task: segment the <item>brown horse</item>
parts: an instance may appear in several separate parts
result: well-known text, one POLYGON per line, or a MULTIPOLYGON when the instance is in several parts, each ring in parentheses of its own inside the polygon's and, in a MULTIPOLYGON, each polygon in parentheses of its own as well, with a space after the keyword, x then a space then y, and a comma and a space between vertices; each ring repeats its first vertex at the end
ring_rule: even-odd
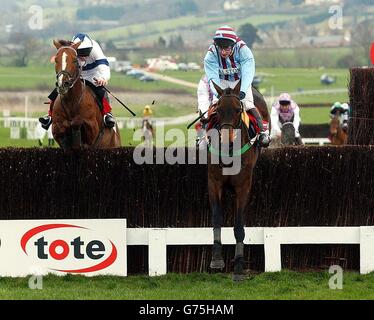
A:
POLYGON ((58 51, 55 57, 55 66, 57 82, 56 84, 59 96, 55 102, 52 115, 52 130, 54 138, 63 149, 78 149, 82 147, 101 148, 112 148, 119 147, 121 144, 119 131, 117 126, 112 129, 105 127, 103 122, 102 115, 100 110, 94 93, 85 83, 81 78, 81 69, 78 62, 77 49, 81 43, 74 44, 64 41, 54 41, 54 45, 58 51))
POLYGON ((330 127, 329 131, 330 133, 329 137, 333 145, 343 145, 347 143, 348 135, 342 128, 341 126, 341 122, 340 117, 341 117, 340 112, 337 112, 330 122, 330 127))
MULTIPOLYGON (((240 159, 240 167, 238 173, 231 175, 224 175, 222 163, 218 164, 212 162, 213 153, 212 148, 208 158, 208 185, 209 197, 212 213, 213 232, 214 238, 212 257, 210 268, 215 269, 222 269, 225 265, 222 255, 221 230, 223 223, 223 214, 222 199, 225 187, 229 187, 234 191, 236 196, 235 203, 235 219, 234 232, 236 243, 233 280, 238 281, 243 280, 245 276, 244 249, 244 240, 245 236, 244 225, 244 212, 250 195, 252 183, 252 174, 260 152, 260 148, 255 144, 251 144, 247 126, 242 120, 242 116, 244 112, 243 106, 239 98, 240 88, 241 82, 233 89, 228 88, 224 90, 218 86, 214 85, 220 97, 216 107, 217 127, 219 138, 219 144, 222 145, 229 143, 231 146, 240 131, 240 150, 230 150, 231 154, 240 159)), ((258 92, 254 91, 254 102, 263 119, 270 123, 270 118, 266 103, 262 97, 258 92)), ((221 153, 220 156, 227 156, 221 153)))

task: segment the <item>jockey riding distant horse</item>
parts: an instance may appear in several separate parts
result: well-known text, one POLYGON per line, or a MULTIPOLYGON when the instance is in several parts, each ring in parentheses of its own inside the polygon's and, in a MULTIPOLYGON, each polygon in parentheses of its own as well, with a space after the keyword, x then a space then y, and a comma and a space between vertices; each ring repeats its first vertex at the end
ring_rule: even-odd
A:
MULTIPOLYGON (((233 157, 240 158, 240 168, 237 174, 229 175, 225 175, 221 164, 212 163, 212 156, 226 157, 227 155, 220 152, 220 146, 213 146, 211 142, 208 164, 208 185, 209 197, 212 213, 214 242, 211 262, 210 267, 213 269, 222 269, 225 265, 222 254, 221 229, 223 225, 223 215, 222 198, 225 191, 225 187, 231 187, 235 192, 236 197, 235 208, 235 221, 234 232, 236 243, 233 280, 238 281, 243 280, 245 276, 244 249, 244 240, 245 236, 244 227, 244 214, 251 190, 252 182, 252 174, 261 150, 259 140, 249 134, 248 121, 243 120, 248 118, 243 105, 240 99, 240 89, 241 83, 239 82, 234 89, 228 88, 223 90, 218 85, 214 84, 215 88, 220 96, 214 113, 211 117, 210 121, 214 121, 214 127, 208 131, 208 135, 211 130, 217 130, 219 134, 219 145, 235 144, 235 139, 239 140, 241 149, 235 150, 231 150, 233 157), (238 134, 237 129, 240 133, 241 139, 237 139, 238 134)), ((259 97, 256 92, 254 101, 263 118, 270 122, 270 116, 266 107, 266 103, 263 98, 259 102, 259 97)))
POLYGON ((300 121, 300 109, 296 102, 294 101, 288 93, 282 93, 272 106, 271 114, 272 130, 271 134, 273 142, 273 146, 296 145, 304 145, 300 135, 299 131, 300 121))
POLYGON ((347 143, 348 135, 346 131, 344 131, 341 125, 341 118, 340 120, 341 115, 339 111, 338 111, 330 121, 329 138, 330 139, 332 144, 335 145, 343 145, 347 143))
POLYGON ((151 147, 152 146, 153 138, 153 127, 149 119, 148 118, 144 118, 142 122, 142 137, 145 143, 146 148, 147 147, 151 147))
POLYGON ((112 148, 119 147, 121 143, 119 131, 117 125, 113 128, 106 127, 100 110, 99 105, 94 93, 81 77, 81 69, 78 62, 77 48, 79 47, 80 42, 73 44, 64 41, 54 42, 57 52, 55 59, 55 65, 57 82, 56 85, 59 96, 56 100, 52 112, 52 129, 53 135, 60 146, 65 149, 86 147, 101 148, 112 148))
POLYGON ((150 106, 146 105, 143 111, 143 115, 144 115, 142 123, 142 139, 144 140, 146 148, 147 147, 151 147, 153 143, 154 130, 153 127, 151 119, 153 112, 150 106))

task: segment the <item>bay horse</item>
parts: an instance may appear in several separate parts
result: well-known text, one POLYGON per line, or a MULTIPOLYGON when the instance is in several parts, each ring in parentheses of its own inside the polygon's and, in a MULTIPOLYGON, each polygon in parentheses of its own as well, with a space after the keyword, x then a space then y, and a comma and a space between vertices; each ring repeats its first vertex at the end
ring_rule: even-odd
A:
POLYGON ((53 42, 57 50, 55 58, 56 84, 59 95, 54 104, 52 115, 52 130, 54 138, 60 146, 65 149, 78 149, 82 147, 99 148, 115 148, 121 146, 121 141, 117 124, 114 129, 105 127, 100 109, 94 93, 85 83, 81 78, 81 69, 79 65, 77 52, 80 42, 76 44, 72 44, 67 41, 60 40, 53 42))
MULTIPOLYGON (((232 149, 232 154, 236 153, 236 156, 240 157, 241 166, 239 173, 232 175, 223 175, 223 165, 212 163, 212 153, 208 154, 208 187, 209 199, 212 212, 212 218, 214 242, 212 252, 212 259, 210 265, 210 269, 223 269, 225 265, 222 254, 221 229, 223 225, 223 215, 222 198, 226 187, 231 188, 235 193, 235 214, 234 233, 236 241, 233 280, 238 281, 245 279, 244 246, 245 231, 244 228, 244 213, 250 195, 252 184, 253 171, 260 153, 260 148, 255 143, 251 145, 251 139, 248 128, 242 118, 245 111, 242 103, 239 97, 241 82, 239 82, 234 89, 228 88, 223 90, 218 85, 214 84, 216 90, 220 97, 216 107, 216 127, 221 138, 219 143, 225 144, 223 130, 227 132, 226 136, 231 144, 237 135, 234 131, 234 129, 240 130, 241 136, 240 144, 242 148, 239 153, 232 149)), ((263 119, 267 120, 270 126, 270 117, 266 103, 261 94, 254 90, 254 102, 263 119)))
POLYGON ((282 124, 281 133, 280 137, 276 137, 272 142, 273 147, 277 147, 288 146, 296 145, 295 128, 292 122, 286 122, 282 124))
POLYGON ((332 145, 343 145, 347 143, 348 135, 342 128, 341 125, 341 115, 339 110, 331 120, 330 123, 329 135, 329 139, 331 140, 332 145))

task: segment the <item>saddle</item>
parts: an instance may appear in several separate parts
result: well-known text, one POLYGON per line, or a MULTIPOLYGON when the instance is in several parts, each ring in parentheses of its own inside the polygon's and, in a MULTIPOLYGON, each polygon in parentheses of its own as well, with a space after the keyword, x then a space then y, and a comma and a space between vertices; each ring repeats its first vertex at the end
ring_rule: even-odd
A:
POLYGON ((90 93, 94 99, 96 103, 99 108, 99 109, 101 113, 104 108, 103 103, 99 96, 96 93, 89 85, 86 85, 86 88, 90 93))

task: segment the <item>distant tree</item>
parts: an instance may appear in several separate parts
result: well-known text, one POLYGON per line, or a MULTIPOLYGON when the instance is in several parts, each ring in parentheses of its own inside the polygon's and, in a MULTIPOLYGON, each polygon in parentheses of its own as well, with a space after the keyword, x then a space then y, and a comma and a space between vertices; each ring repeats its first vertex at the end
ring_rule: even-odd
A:
POLYGON ((174 11, 175 15, 180 15, 182 16, 190 14, 194 14, 198 12, 198 7, 194 0, 179 0, 178 2, 177 0, 172 8, 172 11, 174 11))
POLYGON ((89 6, 91 7, 87 7, 79 8, 76 13, 76 17, 80 20, 88 20, 92 19, 97 18, 104 20, 119 20, 124 14, 124 8, 121 6, 89 6))
POLYGON ((175 37, 173 35, 170 39, 169 46, 169 48, 174 49, 179 49, 184 48, 184 43, 183 39, 181 35, 179 35, 175 37))
POLYGON ((352 39, 351 44, 353 52, 353 56, 364 65, 371 65, 369 51, 370 53, 370 47, 373 41, 374 37, 374 22, 370 21, 365 21, 357 25, 355 29, 352 34, 352 39))
POLYGON ((167 44, 166 40, 161 36, 160 36, 157 43, 157 47, 162 49, 166 48, 167 44))
POLYGON ((13 33, 10 38, 9 43, 14 44, 20 46, 12 50, 13 62, 15 66, 20 67, 25 67, 28 65, 30 58, 35 52, 39 48, 40 44, 38 40, 25 33, 13 33))
POLYGON ((117 50, 117 48, 113 40, 110 40, 106 42, 106 48, 108 51, 111 50, 117 50))
POLYGON ((254 43, 257 42, 262 42, 261 38, 257 35, 258 29, 256 28, 251 24, 248 23, 241 26, 240 27, 238 31, 238 36, 251 48, 252 48, 254 43))

